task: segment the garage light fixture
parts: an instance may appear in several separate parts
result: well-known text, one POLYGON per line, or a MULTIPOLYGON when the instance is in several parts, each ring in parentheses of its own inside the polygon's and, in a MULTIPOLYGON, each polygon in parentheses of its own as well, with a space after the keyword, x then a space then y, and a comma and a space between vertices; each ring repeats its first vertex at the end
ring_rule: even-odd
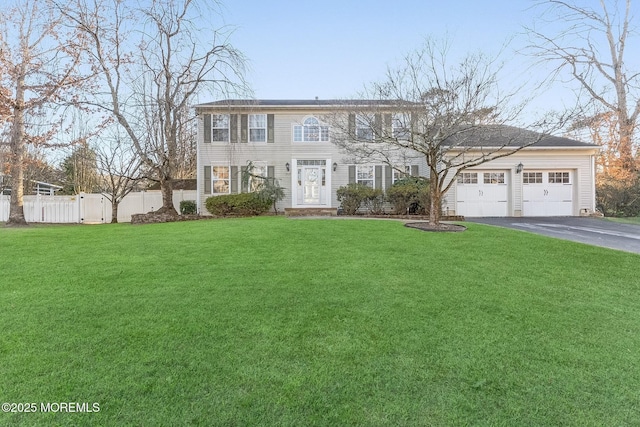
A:
POLYGON ((517 166, 516 164, 516 174, 517 174, 521 173, 523 169, 523 165, 521 161, 517 166))
POLYGON ((288 173, 290 170, 290 165, 288 162, 285 164, 286 170, 288 173))
POLYGON ((337 168, 338 164, 337 166, 337 163, 334 162, 332 166, 333 166, 333 171, 335 172, 337 168))

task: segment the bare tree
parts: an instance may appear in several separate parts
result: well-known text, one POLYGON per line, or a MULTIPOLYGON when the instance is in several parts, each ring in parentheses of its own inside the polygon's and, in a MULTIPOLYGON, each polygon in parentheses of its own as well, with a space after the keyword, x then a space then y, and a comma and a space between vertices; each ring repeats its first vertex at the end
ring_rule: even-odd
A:
MULTIPOLYGON (((26 225, 23 208, 23 185, 26 148, 28 144, 48 144, 62 128, 64 123, 64 113, 55 109, 65 100, 72 101, 81 85, 87 81, 87 76, 82 74, 80 67, 82 35, 63 25, 63 20, 58 8, 53 8, 49 1, 23 0, 4 8, 0 14, 0 106, 0 114, 9 109, 10 119, 5 124, 8 128, 10 150, 9 159, 12 185, 10 211, 8 225, 26 225), (46 120, 45 126, 40 126, 46 120)), ((67 7, 62 3, 61 8, 67 7)))
POLYGON ((600 0, 596 7, 578 5, 573 2, 557 0, 545 0, 537 3, 538 7, 545 9, 538 24, 527 29, 532 41, 528 52, 543 61, 555 64, 551 79, 564 79, 567 71, 580 88, 579 96, 587 108, 596 108, 596 113, 586 114, 582 124, 590 123, 600 127, 604 124, 599 118, 607 117, 607 125, 612 126, 611 139, 605 144, 615 150, 619 175, 633 174, 638 168, 634 154, 635 132, 640 112, 640 70, 628 67, 634 62, 626 58, 626 48, 633 35, 631 0, 609 2, 600 0), (551 31, 546 28, 548 23, 554 24, 551 31), (561 30, 555 30, 560 22, 561 30))
POLYGON ((244 58, 228 41, 224 28, 196 28, 196 22, 212 22, 215 12, 207 7, 207 3, 194 0, 152 0, 142 8, 117 0, 78 0, 75 11, 68 14, 90 40, 90 51, 93 67, 100 71, 107 92, 88 102, 107 110, 124 129, 145 166, 153 174, 149 178, 160 181, 164 205, 156 212, 174 215, 172 179, 180 174, 180 142, 186 139, 182 133, 192 130, 190 102, 199 91, 242 86, 244 58))
POLYGON ((95 145, 95 149, 98 169, 101 175, 101 189, 106 198, 111 202, 112 210, 112 218, 111 223, 117 223, 118 211, 119 204, 124 198, 128 194, 135 189, 137 183, 144 178, 142 170, 142 160, 136 154, 135 149, 128 137, 122 135, 116 130, 113 135, 103 138, 101 142, 95 145))
MULTIPOLYGON (((332 138, 354 162, 383 162, 402 173, 406 172, 405 165, 415 164, 423 158, 430 170, 426 178, 430 180, 430 223, 437 227, 440 222, 443 197, 456 181, 456 177, 464 170, 514 153, 539 141, 545 134, 525 129, 523 125, 516 127, 506 125, 516 124, 527 102, 513 103, 517 90, 507 93, 500 91, 498 86, 499 64, 482 54, 469 55, 454 67, 447 64, 448 44, 428 39, 423 48, 406 57, 398 69, 389 69, 385 80, 371 85, 365 92, 360 102, 348 102, 344 107, 348 114, 348 120, 344 122, 344 113, 332 119, 333 125, 341 130, 342 137, 332 138)), ((550 131, 544 120, 533 125, 536 130, 550 131)))

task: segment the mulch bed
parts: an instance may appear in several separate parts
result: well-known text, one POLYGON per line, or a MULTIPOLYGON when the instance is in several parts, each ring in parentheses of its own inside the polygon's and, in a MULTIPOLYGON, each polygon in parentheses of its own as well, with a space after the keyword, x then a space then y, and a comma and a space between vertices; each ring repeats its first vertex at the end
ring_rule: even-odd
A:
POLYGON ((419 229, 423 231, 438 232, 459 232, 466 231, 467 227, 460 225, 444 223, 440 223, 439 225, 433 225, 427 222, 410 222, 405 224, 406 227, 414 228, 419 229))

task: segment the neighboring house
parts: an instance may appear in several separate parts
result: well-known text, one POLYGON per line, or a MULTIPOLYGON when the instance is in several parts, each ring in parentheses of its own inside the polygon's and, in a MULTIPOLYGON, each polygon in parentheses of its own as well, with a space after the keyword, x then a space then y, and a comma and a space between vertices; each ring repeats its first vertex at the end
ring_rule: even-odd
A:
MULTIPOLYGON (((64 187, 57 185, 53 184, 39 181, 29 181, 32 185, 32 193, 25 192, 25 195, 33 194, 34 195, 54 195, 56 191, 60 190, 64 187)), ((11 195, 11 177, 7 175, 0 175, 0 195, 11 195)))
MULTIPOLYGON (((406 156, 392 168, 379 161, 356 161, 332 142, 338 131, 330 126, 326 117, 347 113, 344 101, 316 100, 225 100, 195 106, 198 117, 198 209, 206 215, 205 200, 211 196, 249 191, 256 183, 240 179, 249 162, 254 166, 253 174, 275 178, 285 190, 286 198, 279 203, 278 208, 337 210, 336 189, 351 182, 358 182, 385 190, 405 174, 428 176, 429 171, 422 155, 406 156)), ((591 214, 595 209, 595 156, 598 150, 597 146, 565 138, 549 137, 512 155, 464 171, 446 196, 443 205, 443 214, 471 216, 574 216, 591 214)), ((348 118, 359 137, 366 139, 369 130, 364 120, 348 118)))

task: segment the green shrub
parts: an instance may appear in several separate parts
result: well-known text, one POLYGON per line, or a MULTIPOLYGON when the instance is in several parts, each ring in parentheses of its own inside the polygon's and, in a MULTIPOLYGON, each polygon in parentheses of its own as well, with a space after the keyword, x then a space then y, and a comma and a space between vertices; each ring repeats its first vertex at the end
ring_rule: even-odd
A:
POLYGON ((269 199, 261 199, 257 193, 242 193, 240 194, 233 194, 216 196, 210 197, 206 199, 206 207, 208 212, 215 216, 253 216, 260 215, 268 210, 273 202, 269 199))
POLYGON ((367 197, 371 188, 363 184, 355 183, 351 183, 346 186, 339 187, 337 191, 337 199, 340 203, 345 215, 355 215, 367 197))
POLYGON ((383 190, 379 189, 375 189, 368 187, 369 189, 363 202, 368 212, 375 215, 379 215, 384 213, 384 208, 385 198, 383 190))
POLYGON ((387 190, 386 195, 387 200, 393 205, 393 210, 395 214, 428 214, 430 205, 429 185, 429 181, 420 177, 407 177, 397 181, 387 190))
POLYGON ((195 215, 197 212, 197 206, 195 201, 191 200, 184 200, 180 202, 180 213, 183 215, 195 215))

